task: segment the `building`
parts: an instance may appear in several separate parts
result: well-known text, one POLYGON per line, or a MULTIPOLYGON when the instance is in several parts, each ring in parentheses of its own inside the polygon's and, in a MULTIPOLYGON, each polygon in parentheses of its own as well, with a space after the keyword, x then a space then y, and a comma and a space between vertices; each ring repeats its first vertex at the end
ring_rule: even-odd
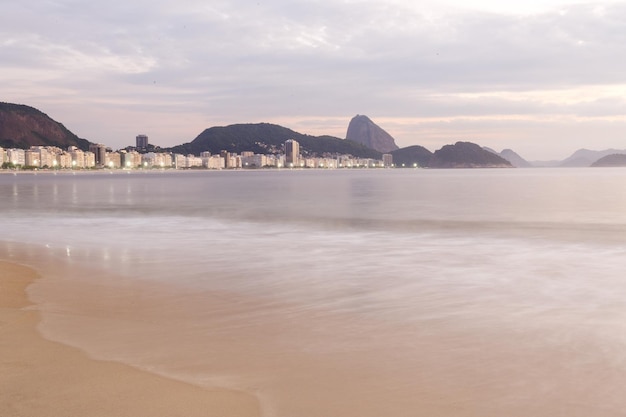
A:
POLYGON ((18 165, 23 166, 25 165, 25 150, 23 149, 9 149, 8 151, 7 149, 7 154, 8 162, 16 166, 18 165))
POLYGON ((86 167, 86 163, 85 156, 83 151, 75 147, 71 147, 70 149, 70 153, 72 162, 71 163, 73 168, 84 168, 86 167))
POLYGON ((186 156, 181 154, 174 154, 173 157, 173 167, 177 169, 186 168, 186 156))
POLYGON ((226 163, 223 157, 219 155, 213 155, 207 158, 203 158, 203 166, 208 169, 220 169, 225 168, 226 164, 226 163))
POLYGON ((201 157, 197 157, 193 154, 189 154, 186 158, 185 168, 195 168, 202 167, 203 165, 203 161, 201 157))
POLYGON ((92 168, 96 166, 96 155, 92 152, 84 152, 84 164, 86 168, 92 168))
POLYGON ((382 156, 383 166, 386 168, 388 168, 393 166, 393 155, 391 154, 383 154, 382 156))
POLYGON ((31 167, 40 167, 39 154, 36 150, 32 150, 30 149, 25 151, 25 161, 24 166, 31 167))
POLYGON ((232 168, 231 163, 231 156, 230 152, 226 151, 227 150, 222 150, 220 154, 220 155, 224 160, 224 168, 232 168))
POLYGON ((297 141, 290 139, 285 142, 285 167, 297 167, 300 165, 299 162, 300 157, 299 156, 300 151, 299 150, 299 144, 297 141))
POLYGON ((242 161, 242 168, 261 168, 266 166, 271 165, 271 163, 266 155, 262 154, 255 154, 249 155, 251 154, 244 155, 243 152, 241 157, 242 161))
POLYGON ((136 136, 136 148, 139 149, 146 149, 148 146, 148 136, 146 135, 141 134, 136 136))
POLYGON ((89 148, 89 151, 95 154, 95 162, 96 166, 102 167, 105 166, 106 162, 106 146, 101 144, 91 144, 89 148))
POLYGON ((120 154, 121 158, 120 163, 121 163, 121 167, 127 169, 131 169, 136 168, 141 165, 141 156, 138 152, 134 151, 121 151, 120 154))
POLYGON ((121 158, 121 154, 118 152, 108 152, 106 156, 106 167, 109 168, 121 168, 122 166, 121 158))
POLYGON ((72 157, 70 153, 66 152, 63 152, 56 155, 56 161, 53 161, 53 165, 56 167, 61 168, 71 168, 72 166, 72 157))

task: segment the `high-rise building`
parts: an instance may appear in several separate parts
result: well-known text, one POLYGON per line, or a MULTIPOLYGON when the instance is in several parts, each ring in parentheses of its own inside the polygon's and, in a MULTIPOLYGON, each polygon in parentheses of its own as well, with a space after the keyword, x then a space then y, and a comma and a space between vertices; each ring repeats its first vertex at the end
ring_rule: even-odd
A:
POLYGON ((384 167, 388 168, 393 166, 393 155, 388 153, 382 155, 383 165, 384 167))
POLYGON ((89 151, 95 154, 95 162, 96 166, 101 166, 99 167, 105 166, 106 162, 106 146, 101 144, 90 144, 89 151))
POLYGON ((148 136, 146 135, 141 134, 136 136, 136 148, 139 149, 146 149, 148 146, 148 136))
POLYGON ((226 151, 227 150, 222 150, 220 154, 220 155, 224 160, 225 169, 226 168, 228 169, 233 167, 231 163, 231 156, 230 152, 226 151))
POLYGON ((285 167, 295 167, 299 166, 299 144, 297 141, 290 139, 285 142, 285 167))

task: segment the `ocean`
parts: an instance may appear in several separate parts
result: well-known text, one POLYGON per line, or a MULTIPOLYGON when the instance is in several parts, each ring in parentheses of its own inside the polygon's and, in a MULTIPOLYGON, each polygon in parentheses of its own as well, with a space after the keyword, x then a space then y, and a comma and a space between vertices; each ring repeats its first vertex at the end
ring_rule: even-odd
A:
POLYGON ((80 348, 95 358, 119 361, 166 376, 209 387, 218 386, 249 391, 258 397, 266 417, 431 416, 626 416, 626 286, 626 170, 617 168, 429 170, 425 169, 75 172, 0 174, 0 259, 24 261, 43 275, 28 291, 43 316, 40 330, 44 336, 80 348))

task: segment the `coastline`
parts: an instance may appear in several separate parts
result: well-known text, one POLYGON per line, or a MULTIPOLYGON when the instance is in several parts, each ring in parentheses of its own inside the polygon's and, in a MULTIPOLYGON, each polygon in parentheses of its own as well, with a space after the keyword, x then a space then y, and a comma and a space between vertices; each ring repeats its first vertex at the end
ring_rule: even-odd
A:
POLYGON ((260 408, 255 396, 240 391, 218 388, 209 389, 157 375, 119 363, 92 359, 78 349, 43 338, 36 328, 42 317, 29 300, 26 291, 27 287, 40 278, 35 270, 13 262, 0 260, 0 329, 3 335, 0 345, 0 390, 2 397, 0 404, 0 414, 15 417, 40 417, 53 415, 76 416, 108 416, 151 417, 155 416, 172 417, 214 416, 253 417, 260 415, 260 408))

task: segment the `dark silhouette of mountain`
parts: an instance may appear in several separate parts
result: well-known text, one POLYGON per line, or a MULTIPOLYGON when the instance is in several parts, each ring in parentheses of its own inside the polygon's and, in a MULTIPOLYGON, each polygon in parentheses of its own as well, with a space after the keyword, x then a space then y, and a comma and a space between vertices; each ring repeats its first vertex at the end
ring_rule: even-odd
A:
POLYGON ((235 153, 250 151, 261 154, 269 154, 281 152, 285 141, 291 139, 296 140, 300 145, 300 152, 305 156, 310 156, 328 154, 350 154, 357 157, 380 159, 382 153, 358 143, 330 136, 313 136, 302 134, 281 126, 267 123, 260 123, 256 124, 238 124, 222 127, 212 127, 205 130, 191 142, 171 148, 172 152, 184 154, 199 154, 206 151, 216 154, 224 150, 235 153))
POLYGON ((590 167, 593 163, 606 156, 614 154, 626 154, 626 150, 609 149, 601 151, 596 151, 585 149, 580 149, 575 152, 569 157, 562 161, 559 166, 564 167, 590 167))
POLYGON ((350 122, 347 130, 346 139, 359 143, 383 153, 389 153, 398 149, 394 139, 391 135, 377 125, 366 116, 362 115, 356 115, 350 122))
POLYGON ((435 151, 429 165, 430 168, 485 168, 508 167, 512 167, 511 163, 498 155, 484 149, 478 145, 470 142, 457 142, 453 145, 446 145, 439 150, 435 151))
POLYGON ((75 146, 83 150, 88 150, 91 142, 80 138, 70 131, 63 125, 53 120, 49 116, 35 108, 23 105, 8 103, 0 103, 0 147, 7 148, 18 148, 27 149, 33 146, 55 146, 66 150, 70 146, 75 146))
POLYGON ((413 167, 416 163, 418 167, 426 167, 428 166, 433 155, 433 153, 420 145, 409 146, 410 147, 401 148, 391 152, 393 158, 393 162, 396 167, 413 167))
POLYGON ((592 163, 591 167, 626 167, 626 154, 611 154, 601 158, 593 163, 592 163))

